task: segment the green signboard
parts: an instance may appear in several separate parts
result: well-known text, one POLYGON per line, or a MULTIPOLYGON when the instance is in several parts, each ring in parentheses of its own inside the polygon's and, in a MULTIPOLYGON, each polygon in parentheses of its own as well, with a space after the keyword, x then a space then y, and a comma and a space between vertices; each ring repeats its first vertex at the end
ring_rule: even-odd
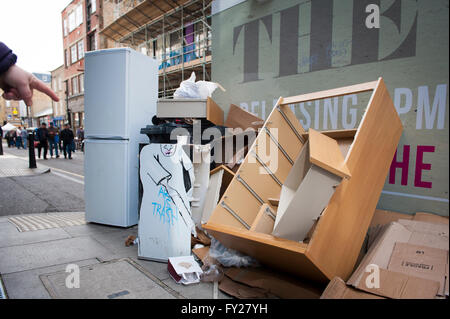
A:
MULTIPOLYGON (((404 131, 378 204, 380 209, 412 213, 422 211, 448 215, 449 199, 449 126, 448 103, 449 51, 449 1, 439 0, 283 0, 248 0, 212 14, 213 39, 212 80, 226 88, 226 92, 216 92, 213 97, 227 112, 230 102, 255 113, 263 118, 267 117, 278 97, 302 94, 376 80, 380 77, 384 79, 404 126, 404 131)), ((306 130, 310 127, 320 130, 357 128, 369 98, 370 94, 358 94, 290 106, 306 130)), ((377 148, 377 141, 373 140, 373 147, 377 148)))

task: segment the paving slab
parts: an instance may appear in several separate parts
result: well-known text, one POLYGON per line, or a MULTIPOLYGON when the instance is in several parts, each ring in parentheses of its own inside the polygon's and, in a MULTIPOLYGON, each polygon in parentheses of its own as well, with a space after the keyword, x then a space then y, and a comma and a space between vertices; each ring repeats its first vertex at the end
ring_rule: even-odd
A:
POLYGON ((99 256, 111 254, 112 252, 95 240, 89 237, 79 237, 75 238, 64 239, 47 242, 0 248, 0 273, 4 274, 28 270, 81 260, 95 258, 99 256))
POLYGON ((97 224, 87 223, 86 225, 82 225, 72 226, 63 227, 64 230, 73 237, 77 237, 94 235, 100 233, 105 233, 122 231, 123 229, 124 228, 103 225, 97 224))
MULTIPOLYGON (((133 257, 137 257, 137 245, 128 246, 130 247, 125 246, 125 242, 128 236, 137 236, 137 226, 113 232, 100 232, 92 233, 90 236, 106 247, 114 254, 118 256, 126 257, 128 256, 133 257)), ((105 255, 101 257, 106 257, 105 255)))
MULTIPOLYGON (((67 264, 65 264, 52 266, 25 271, 1 275, 9 298, 14 299, 49 299, 51 297, 41 280, 39 276, 43 274, 47 274, 59 271, 65 271, 67 264)), ((100 262, 96 259, 89 259, 87 260, 75 261, 70 263, 76 264, 82 267, 88 265, 92 265, 100 262)))
POLYGON ((167 279, 171 277, 170 276, 167 269, 167 263, 161 262, 151 261, 140 259, 136 257, 132 258, 131 259, 140 265, 152 274, 162 281, 167 279))
MULTIPOLYGON (((178 284, 171 278, 162 281, 164 283, 177 292, 183 296, 188 299, 213 299, 213 283, 207 282, 201 282, 197 284, 193 284, 189 285, 178 284)), ((233 298, 223 293, 219 289, 218 294, 218 299, 233 299, 233 298)))
POLYGON ((10 217, 8 216, 0 216, 0 223, 9 223, 8 218, 10 217))
POLYGON ((9 155, 4 155, 0 157, 0 177, 21 176, 37 175, 50 172, 49 168, 45 167, 41 167, 30 169, 27 162, 17 158, 17 157, 9 155))
POLYGON ((174 299, 175 297, 164 288, 159 285, 152 280, 126 260, 119 260, 80 268, 80 288, 67 288, 66 283, 67 273, 63 272, 40 276, 41 279, 52 297, 56 298, 75 299, 134 299, 138 298, 159 299, 174 299))
POLYGON ((21 245, 56 240, 61 239, 70 238, 71 236, 61 228, 57 228, 40 230, 33 231, 19 232, 15 226, 9 222, 0 222, 0 248, 5 247, 21 245))

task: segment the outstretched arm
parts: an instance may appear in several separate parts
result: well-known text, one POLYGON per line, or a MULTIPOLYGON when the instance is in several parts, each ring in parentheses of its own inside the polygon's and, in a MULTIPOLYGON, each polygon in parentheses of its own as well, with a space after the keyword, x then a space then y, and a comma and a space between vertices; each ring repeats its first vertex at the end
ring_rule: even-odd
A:
POLYGON ((6 100, 23 100, 27 106, 31 106, 32 102, 33 90, 36 89, 44 93, 57 102, 59 99, 52 89, 44 83, 28 72, 15 65, 17 58, 7 46, 0 42, 0 88, 4 91, 3 96, 6 100))

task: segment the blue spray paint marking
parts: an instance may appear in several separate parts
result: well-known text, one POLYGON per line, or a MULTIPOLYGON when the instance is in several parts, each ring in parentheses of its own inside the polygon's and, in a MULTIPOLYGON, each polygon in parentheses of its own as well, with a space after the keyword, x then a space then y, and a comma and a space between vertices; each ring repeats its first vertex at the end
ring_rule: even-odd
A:
POLYGON ((164 187, 161 186, 158 193, 158 197, 162 197, 164 203, 152 202, 153 208, 153 216, 158 215, 161 223, 166 224, 170 227, 174 225, 174 223, 178 221, 178 210, 176 205, 171 205, 175 203, 173 203, 171 198, 167 192, 164 187))

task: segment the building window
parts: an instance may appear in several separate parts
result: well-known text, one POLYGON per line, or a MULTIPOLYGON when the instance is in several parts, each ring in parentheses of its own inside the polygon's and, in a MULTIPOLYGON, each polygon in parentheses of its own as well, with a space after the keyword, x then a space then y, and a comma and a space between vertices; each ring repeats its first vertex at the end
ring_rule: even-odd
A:
POLYGON ((81 93, 85 92, 84 91, 84 74, 82 74, 79 76, 80 92, 81 93))
POLYGON ((80 59, 84 58, 84 44, 83 40, 78 42, 78 59, 80 59))
POLYGON ((65 38, 68 34, 68 28, 67 21, 66 17, 63 21, 63 32, 65 38))
POLYGON ((91 7, 90 14, 93 14, 96 10, 96 0, 90 0, 91 7))
POLYGON ((69 57, 68 55, 69 53, 67 49, 65 49, 65 57, 64 55, 65 62, 64 60, 65 64, 66 69, 67 68, 69 64, 69 57))
POLYGON ((76 25, 76 12, 74 11, 70 13, 68 17, 69 23, 69 32, 71 32, 75 29, 76 25))
POLYGON ((72 95, 74 95, 78 94, 78 77, 76 76, 74 77, 73 77, 71 81, 72 81, 72 95))
POLYGON ((75 63, 78 60, 77 55, 77 45, 74 45, 70 47, 71 53, 71 64, 75 63))
POLYGON ((69 13, 68 17, 69 23, 69 33, 71 32, 77 27, 83 23, 83 10, 82 3, 75 8, 75 10, 70 13, 69 13))
POLYGON ((78 26, 82 24, 83 22, 83 8, 81 4, 77 6, 76 11, 76 26, 78 26))
POLYGON ((88 49, 89 51, 93 51, 97 49, 97 45, 96 36, 95 32, 89 35, 88 36, 88 49))

